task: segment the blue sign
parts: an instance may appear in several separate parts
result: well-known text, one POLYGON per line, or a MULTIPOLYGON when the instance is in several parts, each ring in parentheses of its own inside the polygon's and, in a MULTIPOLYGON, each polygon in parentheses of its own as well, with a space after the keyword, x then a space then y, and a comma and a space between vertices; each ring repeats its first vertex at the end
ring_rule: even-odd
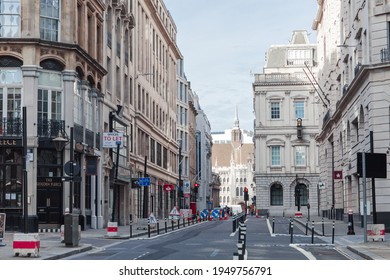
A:
POLYGON ((150 178, 148 177, 142 177, 138 179, 139 186, 146 186, 144 187, 150 186, 150 178))
POLYGON ((207 218, 209 214, 208 210, 204 209, 200 214, 201 218, 207 218))
POLYGON ((215 218, 219 218, 219 213, 220 215, 219 211, 220 213, 219 209, 213 209, 212 212, 212 217, 215 218))

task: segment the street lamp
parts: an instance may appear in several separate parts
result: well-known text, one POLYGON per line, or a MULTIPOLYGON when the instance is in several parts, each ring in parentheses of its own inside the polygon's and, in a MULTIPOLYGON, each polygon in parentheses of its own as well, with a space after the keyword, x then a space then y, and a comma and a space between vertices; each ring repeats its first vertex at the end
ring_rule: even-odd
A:
POLYGON ((79 238, 78 234, 79 220, 79 216, 73 214, 73 186, 74 168, 76 164, 74 161, 74 153, 73 144, 74 140, 73 131, 73 127, 70 128, 70 138, 67 137, 67 135, 60 135, 52 140, 55 147, 58 152, 62 152, 66 144, 70 143, 70 160, 64 165, 69 167, 69 171, 65 171, 70 177, 62 179, 69 181, 69 212, 64 218, 64 239, 65 245, 73 247, 78 246, 78 242, 79 238))
POLYGON ((183 201, 183 188, 181 180, 182 166, 182 139, 180 139, 178 140, 179 148, 179 175, 179 193, 178 191, 179 199, 179 209, 182 209, 183 201))
POLYGON ((70 186, 69 205, 69 213, 72 213, 73 207, 73 190, 74 162, 74 158, 73 143, 74 139, 73 134, 73 127, 71 127, 70 130, 70 139, 66 136, 68 135, 59 134, 58 136, 52 140, 55 147, 58 152, 62 152, 62 151, 66 145, 66 144, 70 143, 70 158, 69 162, 70 170, 69 174, 70 178, 69 182, 70 186))

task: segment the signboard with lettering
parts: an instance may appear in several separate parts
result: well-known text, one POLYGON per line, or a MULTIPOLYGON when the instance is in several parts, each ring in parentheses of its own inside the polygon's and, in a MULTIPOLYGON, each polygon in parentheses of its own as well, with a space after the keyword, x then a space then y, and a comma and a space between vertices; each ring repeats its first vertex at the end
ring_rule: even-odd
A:
POLYGON ((4 139, 0 139, 0 147, 21 147, 22 145, 22 138, 18 139, 10 138, 12 139, 2 138, 4 139))
POLYGON ((37 177, 37 186, 40 187, 62 187, 62 183, 63 181, 62 177, 37 177))
POLYGON ((123 145, 123 133, 119 132, 104 132, 103 135, 103 148, 117 148, 119 144, 122 149, 123 145))

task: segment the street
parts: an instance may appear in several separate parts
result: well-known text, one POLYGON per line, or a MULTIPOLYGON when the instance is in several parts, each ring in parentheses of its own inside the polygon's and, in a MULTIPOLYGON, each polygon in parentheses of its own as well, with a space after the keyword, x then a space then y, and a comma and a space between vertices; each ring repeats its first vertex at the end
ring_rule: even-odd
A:
MULTIPOLYGON (((97 239, 94 250, 66 258, 74 260, 233 260, 233 252, 237 252, 238 232, 232 233, 232 219, 206 222, 192 225, 168 233, 154 234, 150 238, 146 237, 118 241, 106 246, 100 246, 97 239)), ((310 259, 325 260, 339 260, 356 259, 352 254, 347 254, 332 244, 327 243, 317 236, 312 240, 310 234, 306 235, 302 226, 294 226, 292 236, 289 232, 289 220, 284 217, 275 218, 273 234, 271 224, 267 219, 248 216, 245 223, 247 227, 246 244, 247 260, 306 260, 310 259)))

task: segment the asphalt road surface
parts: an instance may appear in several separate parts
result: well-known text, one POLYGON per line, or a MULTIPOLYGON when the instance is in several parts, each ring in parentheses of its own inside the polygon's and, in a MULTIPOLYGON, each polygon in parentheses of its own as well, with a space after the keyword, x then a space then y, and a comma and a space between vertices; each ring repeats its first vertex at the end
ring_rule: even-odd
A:
MULTIPOLYGON (((96 248, 90 251, 67 258, 67 259, 90 260, 233 260, 233 253, 237 253, 237 245, 239 237, 238 231, 233 233, 232 220, 217 220, 197 224, 159 235, 125 240, 119 240, 108 245, 93 244, 96 248)), ((288 219, 283 217, 276 218, 273 224, 267 219, 248 216, 246 222, 246 256, 248 260, 306 260, 310 259, 325 260, 346 260, 352 257, 339 250, 332 244, 328 244, 318 237, 314 237, 313 243, 310 235, 305 234, 305 229, 296 225, 292 230, 288 219)))

